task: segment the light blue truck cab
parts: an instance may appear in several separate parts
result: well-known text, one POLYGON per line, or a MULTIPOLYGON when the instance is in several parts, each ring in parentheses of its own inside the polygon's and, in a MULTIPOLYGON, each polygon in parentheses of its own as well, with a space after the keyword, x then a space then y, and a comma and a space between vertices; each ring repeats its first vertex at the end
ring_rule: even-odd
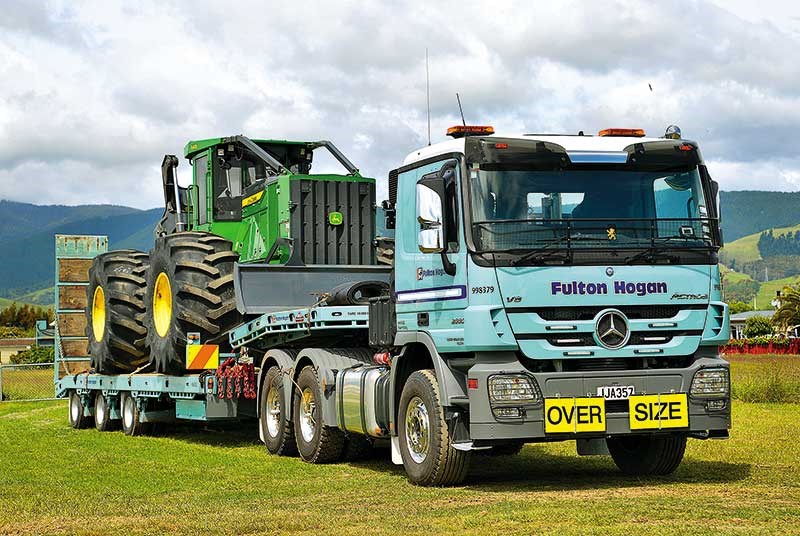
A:
MULTIPOLYGON (((439 400, 451 440, 449 448, 461 451, 488 448, 512 451, 524 442, 577 439, 580 454, 610 453, 622 471, 639 474, 671 473, 682 460, 686 438, 726 438, 731 425, 729 367, 718 348, 729 339, 729 310, 722 300, 718 253, 722 241, 719 223, 718 187, 709 174, 696 143, 678 138, 650 138, 640 130, 610 129, 597 135, 495 135, 477 127, 454 128, 455 139, 413 151, 390 179, 396 218, 395 282, 396 345, 404 349, 392 372, 399 387, 415 366, 407 363, 430 361, 436 373, 439 400)), ((434 431, 424 429, 429 408, 401 399, 397 410, 398 435, 393 446, 406 461, 425 450, 434 431)))

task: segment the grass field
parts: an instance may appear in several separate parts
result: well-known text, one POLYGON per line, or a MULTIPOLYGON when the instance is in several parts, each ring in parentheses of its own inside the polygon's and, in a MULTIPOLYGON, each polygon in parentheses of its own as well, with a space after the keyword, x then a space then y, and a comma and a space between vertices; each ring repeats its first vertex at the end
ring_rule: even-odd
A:
MULTIPOLYGON (((165 435, 130 438, 119 432, 76 431, 68 427, 65 402, 4 402, 0 409, 0 534, 229 534, 284 533, 409 534, 451 533, 468 534, 743 534, 800 534, 800 463, 796 435, 800 419, 800 404, 756 404, 734 400, 734 427, 730 441, 690 441, 685 461, 672 477, 640 479, 622 477, 608 457, 576 457, 573 442, 526 446, 518 458, 475 458, 466 484, 451 489, 426 489, 408 485, 401 467, 390 465, 387 454, 370 462, 317 466, 266 454, 250 424, 242 431, 180 427, 165 435)), ((758 380, 764 371, 780 367, 780 379, 798 378, 798 357, 732 356, 734 384, 758 380)))
MULTIPOLYGON (((731 259, 735 259, 737 265, 756 260, 761 258, 758 248, 758 242, 761 232, 758 232, 727 243, 720 253, 726 264, 730 264, 731 259)), ((773 229, 775 236, 800 230, 800 225, 773 229)))

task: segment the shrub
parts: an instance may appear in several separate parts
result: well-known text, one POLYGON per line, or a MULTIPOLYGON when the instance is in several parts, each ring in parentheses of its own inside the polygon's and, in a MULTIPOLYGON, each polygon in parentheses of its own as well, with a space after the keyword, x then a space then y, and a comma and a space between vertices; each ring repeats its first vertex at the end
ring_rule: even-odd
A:
POLYGON ((34 347, 32 348, 18 353, 10 358, 11 362, 16 364, 50 363, 54 361, 54 348, 50 347, 34 347))
POLYGON ((753 310, 753 308, 750 304, 740 301, 733 301, 729 303, 729 309, 731 314, 736 314, 748 311, 753 310))
POLYGON ((763 336, 768 336, 773 334, 773 327, 770 319, 764 316, 754 316, 747 319, 743 333, 747 339, 763 336))

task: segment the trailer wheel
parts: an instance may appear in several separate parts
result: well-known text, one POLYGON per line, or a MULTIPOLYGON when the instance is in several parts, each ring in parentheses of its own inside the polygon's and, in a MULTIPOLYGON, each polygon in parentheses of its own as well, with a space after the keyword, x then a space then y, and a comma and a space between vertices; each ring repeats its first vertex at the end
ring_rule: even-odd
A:
POLYGON ((300 373, 294 393, 293 413, 294 427, 297 449, 301 458, 305 461, 313 463, 327 463, 337 461, 341 459, 345 446, 346 437, 342 431, 335 427, 327 426, 323 420, 322 411, 322 392, 320 382, 315 369, 311 366, 306 366, 300 373))
POLYGON ((418 485, 431 486, 455 485, 463 481, 468 471, 470 452, 457 450, 451 445, 450 432, 440 401, 440 393, 437 379, 433 370, 421 370, 410 375, 403 388, 400 400, 398 415, 400 449, 404 466, 410 482, 418 485))
POLYGON ((125 434, 129 436, 135 436, 142 435, 145 431, 146 427, 145 423, 140 422, 140 413, 134 397, 127 393, 123 393, 121 400, 122 428, 125 434))
POLYGON ((284 394, 285 385, 283 375, 278 366, 272 366, 266 373, 261 391, 260 402, 260 423, 267 451, 277 455, 295 455, 297 451, 294 435, 293 423, 286 406, 284 394))
POLYGON ((188 332, 199 333, 203 344, 219 344, 223 353, 227 348, 227 331, 241 322, 241 314, 236 310, 233 277, 233 267, 239 256, 232 249, 231 242, 212 234, 197 232, 182 232, 159 238, 150 254, 150 268, 148 272, 144 320, 147 331, 147 344, 150 350, 150 361, 158 372, 180 374, 185 372, 185 350, 188 332))
POLYGON ((94 414, 95 426, 98 431, 109 431, 113 429, 115 422, 111 420, 110 411, 110 406, 108 402, 108 398, 100 392, 98 392, 95 397, 94 404, 94 414))
POLYGON ((144 297, 148 264, 148 254, 133 250, 118 250, 95 256, 90 269, 86 311, 87 325, 85 332, 89 340, 89 350, 92 365, 98 372, 105 373, 131 372, 147 362, 148 358, 145 346, 145 328, 140 317, 144 311, 144 297))
POLYGON ((625 474, 641 476, 658 475, 668 475, 675 471, 681 462, 684 456, 687 438, 684 434, 669 434, 667 435, 641 435, 610 437, 606 440, 609 451, 617 467, 625 474))
POLYGON ((81 396, 74 391, 70 391, 68 404, 69 420, 71 426, 75 429, 84 429, 89 427, 91 418, 84 415, 85 409, 81 396))

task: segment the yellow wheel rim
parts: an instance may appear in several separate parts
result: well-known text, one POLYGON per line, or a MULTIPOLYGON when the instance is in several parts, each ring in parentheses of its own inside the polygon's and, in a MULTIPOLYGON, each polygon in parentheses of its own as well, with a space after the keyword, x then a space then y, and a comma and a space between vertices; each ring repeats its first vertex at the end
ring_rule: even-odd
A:
POLYGON ((98 286, 95 290, 93 296, 91 312, 92 326, 93 333, 95 340, 99 342, 102 341, 104 335, 106 318, 106 311, 104 293, 102 287, 98 286))
POLYGON ((169 330, 172 318, 172 295, 171 288, 168 276, 164 272, 160 272, 156 280, 153 298, 153 314, 155 327, 157 332, 160 337, 165 337, 169 330))

